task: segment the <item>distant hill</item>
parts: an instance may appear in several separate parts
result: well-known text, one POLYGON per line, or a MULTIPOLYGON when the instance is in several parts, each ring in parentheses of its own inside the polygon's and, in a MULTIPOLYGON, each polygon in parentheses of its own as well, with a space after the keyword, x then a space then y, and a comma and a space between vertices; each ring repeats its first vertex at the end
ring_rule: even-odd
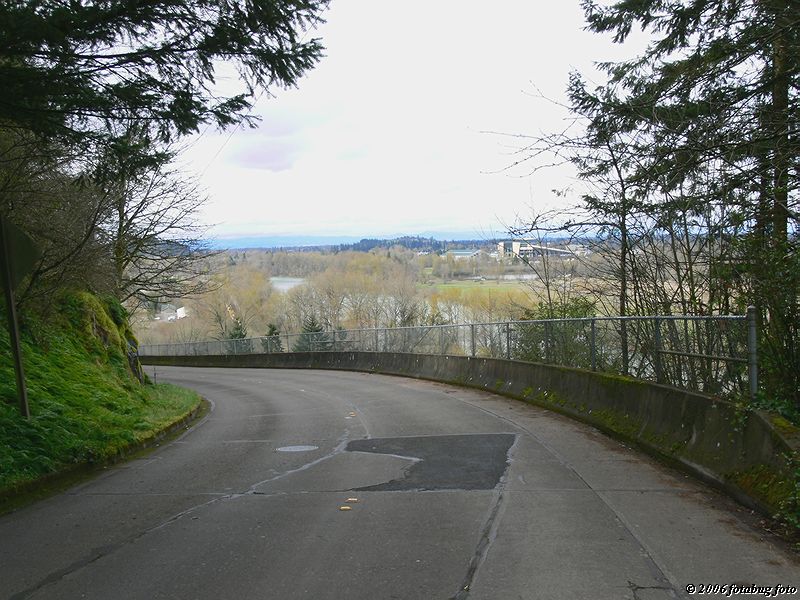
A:
POLYGON ((385 238, 363 238, 356 236, 251 236, 219 238, 208 241, 212 249, 249 249, 253 248, 264 249, 298 249, 310 250, 315 249, 368 251, 375 247, 389 247, 393 245, 401 245, 416 250, 435 249, 444 243, 453 244, 453 240, 467 241, 481 246, 494 241, 481 238, 476 232, 452 231, 450 232, 427 232, 412 236, 405 235, 389 236, 385 238))
POLYGON ((235 237, 218 238, 210 240, 210 246, 215 249, 244 249, 257 248, 261 249, 282 248, 299 248, 311 246, 332 246, 358 242, 361 238, 357 236, 257 236, 235 237))
POLYGON ((473 239, 439 240, 432 237, 410 236, 403 236, 398 238, 386 239, 363 239, 356 243, 339 245, 334 249, 340 251, 357 251, 368 252, 375 248, 390 248, 394 246, 399 246, 418 251, 441 252, 449 249, 464 248, 477 248, 495 244, 497 240, 473 239))

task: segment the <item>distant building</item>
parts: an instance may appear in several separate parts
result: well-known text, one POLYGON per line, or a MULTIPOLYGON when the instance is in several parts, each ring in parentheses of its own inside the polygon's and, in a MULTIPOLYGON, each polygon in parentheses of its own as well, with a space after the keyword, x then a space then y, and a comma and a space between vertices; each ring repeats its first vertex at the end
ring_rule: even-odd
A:
POLYGON ((158 320, 171 322, 185 318, 189 315, 188 310, 184 307, 177 308, 171 303, 158 304, 157 312, 154 317, 154 320, 158 320))
POLYGON ((514 255, 513 245, 513 241, 502 241, 497 243, 497 251, 498 259, 504 257, 509 257, 514 255))
POLYGON ((580 244, 568 244, 564 247, 570 251, 577 256, 589 256, 592 252, 587 246, 580 244))
POLYGON ((158 305, 156 313, 154 317, 155 320, 174 321, 177 317, 177 309, 173 304, 169 303, 164 303, 158 305))
POLYGON ((572 250, 568 246, 564 248, 559 248, 547 245, 537 245, 524 240, 515 240, 513 241, 502 241, 497 243, 498 252, 498 256, 517 256, 521 258, 527 258, 537 256, 553 256, 572 257, 577 254, 572 250))
POLYGON ((451 250, 447 251, 447 256, 451 257, 455 260, 465 260, 477 257, 480 253, 480 250, 465 250, 451 250))

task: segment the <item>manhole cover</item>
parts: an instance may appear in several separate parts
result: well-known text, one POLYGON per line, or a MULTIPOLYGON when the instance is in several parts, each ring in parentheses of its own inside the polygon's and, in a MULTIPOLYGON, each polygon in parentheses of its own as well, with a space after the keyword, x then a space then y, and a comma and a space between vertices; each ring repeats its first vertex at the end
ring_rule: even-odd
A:
POLYGON ((318 446, 310 445, 296 445, 292 446, 286 446, 275 449, 280 452, 303 452, 310 451, 318 449, 318 446))

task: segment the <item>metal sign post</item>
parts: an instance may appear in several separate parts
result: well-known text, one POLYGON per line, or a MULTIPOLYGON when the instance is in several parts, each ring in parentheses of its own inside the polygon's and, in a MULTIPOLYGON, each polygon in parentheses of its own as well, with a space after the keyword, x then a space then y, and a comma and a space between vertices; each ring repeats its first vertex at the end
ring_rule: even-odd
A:
POLYGON ((26 387, 19 338, 19 332, 13 288, 15 283, 12 272, 10 246, 5 219, 0 214, 0 272, 0 278, 5 294, 8 326, 14 363, 20 412, 26 419, 30 418, 26 387))

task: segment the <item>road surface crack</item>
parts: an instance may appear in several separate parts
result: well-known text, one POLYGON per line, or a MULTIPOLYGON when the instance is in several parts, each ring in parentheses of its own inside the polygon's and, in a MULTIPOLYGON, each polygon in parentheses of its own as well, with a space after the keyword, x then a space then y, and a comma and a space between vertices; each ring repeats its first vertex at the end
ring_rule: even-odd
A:
POLYGON ((506 468, 499 480, 492 505, 482 531, 478 544, 470 562, 466 575, 458 592, 448 600, 464 600, 468 598, 480 567, 486 559, 490 548, 496 537, 505 503, 505 489, 508 479, 508 472, 513 452, 519 441, 519 436, 515 436, 514 443, 506 450, 506 468))
POLYGON ((644 586, 638 585, 633 582, 629 580, 628 582, 628 586, 631 591, 633 595, 633 600, 641 600, 639 592, 643 590, 661 590, 667 592, 671 598, 678 598, 675 593, 674 588, 667 586, 644 586))
POLYGON ((505 496, 503 491, 499 490, 496 494, 488 517, 483 528, 480 539, 470 562, 466 575, 458 592, 448 600, 466 600, 469 596, 470 591, 476 577, 478 570, 484 561, 488 553, 490 547, 496 537, 500 519, 501 509, 504 504, 505 496))

